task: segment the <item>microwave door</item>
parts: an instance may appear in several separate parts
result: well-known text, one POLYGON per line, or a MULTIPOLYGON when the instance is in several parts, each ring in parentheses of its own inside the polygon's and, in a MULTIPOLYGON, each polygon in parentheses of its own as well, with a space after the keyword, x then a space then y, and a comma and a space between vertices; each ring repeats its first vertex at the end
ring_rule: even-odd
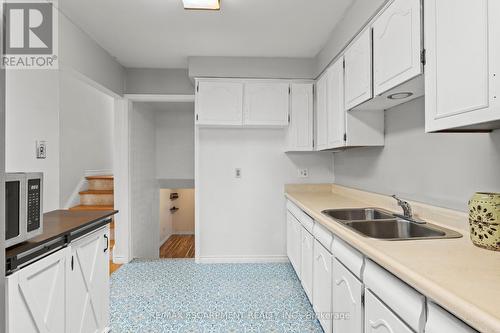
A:
POLYGON ((18 239, 22 237, 21 222, 21 217, 22 213, 21 209, 21 203, 22 189, 20 180, 7 180, 5 183, 5 190, 6 188, 5 197, 5 225, 6 245, 15 244, 18 239))

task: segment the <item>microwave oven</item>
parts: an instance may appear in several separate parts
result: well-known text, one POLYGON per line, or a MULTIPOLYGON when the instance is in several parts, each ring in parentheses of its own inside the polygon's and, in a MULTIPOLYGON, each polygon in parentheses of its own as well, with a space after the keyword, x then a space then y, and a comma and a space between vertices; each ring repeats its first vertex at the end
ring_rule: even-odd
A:
POLYGON ((24 242, 36 236, 40 235, 43 231, 43 204, 42 200, 43 194, 43 173, 7 173, 5 181, 5 238, 6 242, 5 246, 9 247, 24 242))

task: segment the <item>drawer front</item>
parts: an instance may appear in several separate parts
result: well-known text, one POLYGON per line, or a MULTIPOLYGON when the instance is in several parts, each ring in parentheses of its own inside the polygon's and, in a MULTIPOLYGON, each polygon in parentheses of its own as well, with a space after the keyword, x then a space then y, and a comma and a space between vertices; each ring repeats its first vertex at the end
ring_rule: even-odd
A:
POLYGON ((431 302, 428 302, 428 316, 425 331, 425 333, 441 333, 445 332, 462 333, 476 333, 477 331, 473 329, 454 316, 443 309, 439 306, 431 302))
POLYGON ((302 228, 302 232, 301 261, 301 277, 302 285, 308 298, 311 303, 313 302, 313 293, 312 295, 313 287, 313 274, 314 238, 305 228, 302 228))
POLYGON ((413 333, 413 331, 406 325, 384 304, 379 300, 368 290, 366 290, 365 299, 365 333, 413 333))
POLYGON ((309 216, 301 209, 288 199, 287 204, 287 210, 294 215, 301 224, 312 234, 313 230, 314 220, 309 216))
POLYGON ((313 230, 313 234, 316 239, 329 251, 331 251, 332 242, 333 240, 333 236, 331 232, 329 231, 324 227, 318 223, 315 223, 313 230))
POLYGON ((424 296, 372 261, 367 259, 364 274, 364 280, 365 286, 369 289, 386 304, 391 308, 397 311, 398 316, 404 320, 414 331, 422 332, 425 320, 425 300, 424 296))
POLYGON ((333 324, 333 332, 363 333, 363 303, 362 305, 363 284, 347 269, 336 259, 332 259, 333 276, 332 303, 332 311, 334 315, 333 324))
POLYGON ((332 255, 315 239, 314 246, 313 279, 313 307, 315 311, 319 316, 320 323, 325 333, 331 333, 332 327, 332 320, 331 316, 332 308, 332 255))
POLYGON ((361 277, 364 261, 364 256, 358 251, 337 237, 333 239, 332 252, 339 261, 344 265, 359 279, 361 279, 361 277))

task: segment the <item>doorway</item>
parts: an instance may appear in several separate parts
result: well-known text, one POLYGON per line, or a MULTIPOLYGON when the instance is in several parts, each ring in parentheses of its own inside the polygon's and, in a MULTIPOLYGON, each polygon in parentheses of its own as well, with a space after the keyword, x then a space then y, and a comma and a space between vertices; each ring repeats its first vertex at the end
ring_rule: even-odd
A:
POLYGON ((160 205, 159 219, 160 227, 160 243, 159 256, 166 259, 175 258, 194 258, 195 254, 194 219, 194 189, 190 188, 186 189, 160 189, 159 201, 160 205))

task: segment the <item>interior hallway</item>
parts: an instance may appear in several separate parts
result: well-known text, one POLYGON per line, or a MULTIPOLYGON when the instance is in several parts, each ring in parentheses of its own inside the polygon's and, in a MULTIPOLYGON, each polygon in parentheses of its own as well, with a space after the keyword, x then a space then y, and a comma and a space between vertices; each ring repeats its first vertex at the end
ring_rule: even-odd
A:
POLYGON ((194 258, 195 250, 195 240, 194 235, 173 235, 168 238, 166 242, 161 246, 160 251, 160 258, 194 258))

